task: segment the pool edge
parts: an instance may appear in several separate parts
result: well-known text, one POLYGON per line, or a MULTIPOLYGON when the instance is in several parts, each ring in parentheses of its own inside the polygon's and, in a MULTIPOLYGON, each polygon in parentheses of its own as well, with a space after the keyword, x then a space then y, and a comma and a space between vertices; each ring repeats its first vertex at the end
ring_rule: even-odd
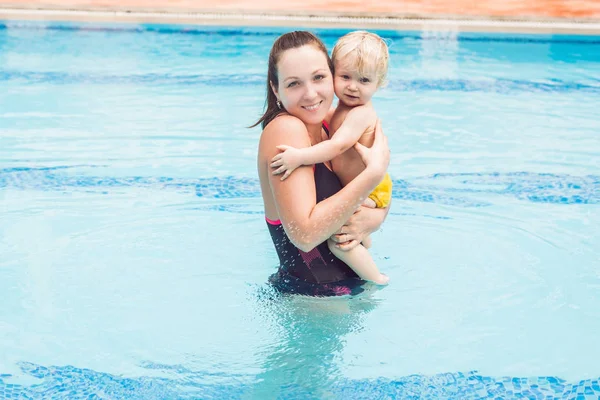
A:
POLYGON ((272 11, 257 12, 200 10, 186 12, 164 9, 133 10, 129 9, 68 8, 0 7, 0 20, 74 21, 83 22, 157 23, 172 24, 239 26, 298 27, 315 28, 380 29, 390 30, 488 32, 600 35, 600 21, 590 20, 576 20, 525 18, 519 20, 503 18, 473 19, 462 16, 450 16, 443 18, 420 15, 388 15, 369 13, 362 14, 335 12, 304 12, 284 13, 272 11))

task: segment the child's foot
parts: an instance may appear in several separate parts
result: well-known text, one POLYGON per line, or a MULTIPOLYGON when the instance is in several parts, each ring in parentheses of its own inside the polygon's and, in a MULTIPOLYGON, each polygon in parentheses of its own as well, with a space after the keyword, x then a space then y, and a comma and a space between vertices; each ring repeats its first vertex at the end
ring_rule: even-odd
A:
POLYGON ((375 284, 382 285, 386 285, 388 284, 390 279, 387 275, 383 274, 379 274, 381 275, 377 279, 373 281, 375 284))

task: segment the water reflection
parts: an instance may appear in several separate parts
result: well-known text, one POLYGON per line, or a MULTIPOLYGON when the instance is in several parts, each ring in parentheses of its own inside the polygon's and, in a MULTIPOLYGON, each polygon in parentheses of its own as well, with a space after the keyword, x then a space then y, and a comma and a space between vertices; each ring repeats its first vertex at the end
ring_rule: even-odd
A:
POLYGON ((421 39, 419 53, 419 73, 423 76, 441 79, 456 78, 459 72, 458 57, 460 50, 458 38, 459 33, 457 28, 452 29, 440 30, 424 29, 421 33, 421 39))
POLYGON ((366 316, 378 306, 379 300, 374 297, 375 287, 370 285, 365 292, 358 296, 351 297, 347 296, 332 298, 314 298, 296 295, 279 295, 266 290, 258 297, 263 299, 256 303, 265 325, 272 331, 274 337, 272 343, 264 347, 261 355, 263 372, 256 376, 255 383, 247 395, 246 399, 305 398, 329 398, 334 394, 329 391, 344 375, 340 367, 344 363, 343 352, 348 336, 361 331, 366 316))

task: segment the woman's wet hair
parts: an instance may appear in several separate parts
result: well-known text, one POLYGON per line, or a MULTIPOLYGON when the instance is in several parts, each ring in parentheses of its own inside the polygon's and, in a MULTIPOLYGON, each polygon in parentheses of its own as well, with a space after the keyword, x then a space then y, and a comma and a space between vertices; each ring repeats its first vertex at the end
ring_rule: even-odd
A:
POLYGON ((307 31, 294 31, 282 35, 274 42, 269 56, 268 65, 268 72, 266 85, 267 91, 267 95, 265 103, 265 111, 263 115, 251 128, 261 124, 263 129, 279 114, 286 111, 284 109, 280 109, 277 104, 277 99, 271 87, 271 82, 274 87, 279 87, 278 67, 277 67, 283 53, 288 50, 302 47, 306 45, 312 45, 326 56, 331 73, 333 74, 333 64, 323 43, 317 36, 307 31))

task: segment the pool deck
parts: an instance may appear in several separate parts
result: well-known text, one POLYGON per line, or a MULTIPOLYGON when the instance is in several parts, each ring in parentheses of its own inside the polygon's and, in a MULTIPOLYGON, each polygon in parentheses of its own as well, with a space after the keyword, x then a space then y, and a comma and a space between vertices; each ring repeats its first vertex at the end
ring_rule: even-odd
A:
POLYGON ((600 34, 600 0, 401 0, 379 0, 365 8, 365 0, 334 0, 326 1, 304 0, 211 0, 0 0, 0 19, 37 20, 173 23, 212 25, 247 25, 313 27, 330 27, 435 30, 496 31, 550 33, 600 34))

